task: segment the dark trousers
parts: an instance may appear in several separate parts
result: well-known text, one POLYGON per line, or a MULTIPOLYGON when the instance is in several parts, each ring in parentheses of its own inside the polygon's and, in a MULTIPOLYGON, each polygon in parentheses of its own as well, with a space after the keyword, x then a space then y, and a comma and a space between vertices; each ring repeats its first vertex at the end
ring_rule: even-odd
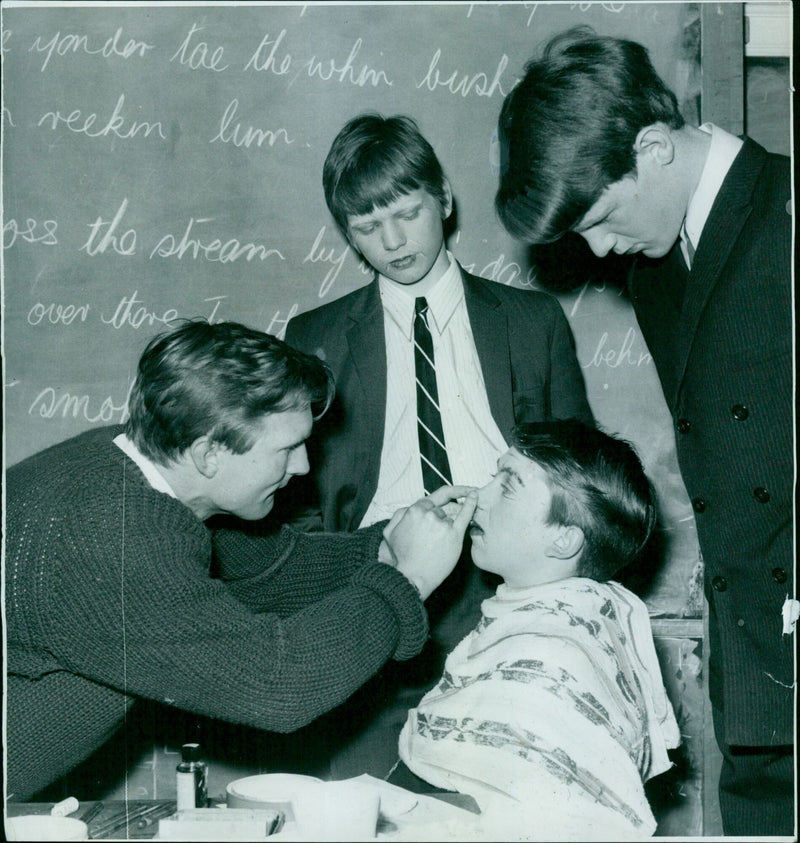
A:
POLYGON ((795 811, 794 788, 794 746, 788 745, 767 747, 733 746, 726 743, 723 713, 719 708, 713 706, 715 736, 723 757, 719 783, 719 799, 724 835, 729 836, 790 836, 794 833, 795 811))

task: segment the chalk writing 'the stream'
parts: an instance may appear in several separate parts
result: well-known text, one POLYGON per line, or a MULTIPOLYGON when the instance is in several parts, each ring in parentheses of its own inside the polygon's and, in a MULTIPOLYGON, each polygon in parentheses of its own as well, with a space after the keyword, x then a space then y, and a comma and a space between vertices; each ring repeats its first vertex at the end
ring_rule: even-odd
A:
POLYGON ((232 263, 243 257, 248 263, 256 257, 262 261, 275 256, 281 260, 286 260, 278 249, 268 247, 260 243, 243 243, 234 237, 223 242, 218 236, 204 242, 193 235, 194 225, 202 225, 213 222, 213 218, 190 218, 180 239, 171 234, 164 235, 150 253, 149 257, 175 258, 179 260, 187 256, 191 259, 202 258, 206 260, 226 264, 232 263))

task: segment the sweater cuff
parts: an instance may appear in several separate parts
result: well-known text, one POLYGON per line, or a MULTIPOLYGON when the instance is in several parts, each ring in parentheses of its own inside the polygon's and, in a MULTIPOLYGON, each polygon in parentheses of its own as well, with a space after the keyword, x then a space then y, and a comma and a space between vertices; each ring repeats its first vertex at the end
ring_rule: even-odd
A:
POLYGON ((420 594, 416 587, 399 571, 384 563, 372 563, 360 568, 353 576, 351 583, 369 588, 379 594, 391 607, 400 626, 400 637, 393 656, 395 660, 401 661, 413 658, 421 651, 428 637, 428 616, 420 594))
POLYGON ((373 563, 378 559, 380 546, 383 540, 383 530, 389 521, 381 521, 367 527, 359 529, 355 534, 363 537, 364 541, 362 548, 362 560, 365 565, 373 563))

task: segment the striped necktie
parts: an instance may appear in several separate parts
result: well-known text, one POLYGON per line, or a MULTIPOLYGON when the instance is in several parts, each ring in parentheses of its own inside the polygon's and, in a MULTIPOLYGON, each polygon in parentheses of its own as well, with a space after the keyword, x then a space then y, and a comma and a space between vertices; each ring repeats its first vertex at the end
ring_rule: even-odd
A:
POLYGON ((691 269, 694 258, 695 250, 694 246, 689 236, 684 223, 681 230, 681 237, 683 245, 683 256, 689 270, 691 269))
POLYGON ((428 312, 428 304, 424 297, 415 298, 414 342, 416 382, 418 433, 424 492, 429 494, 442 485, 451 483, 451 474, 444 439, 438 395, 432 338, 427 320, 428 312))

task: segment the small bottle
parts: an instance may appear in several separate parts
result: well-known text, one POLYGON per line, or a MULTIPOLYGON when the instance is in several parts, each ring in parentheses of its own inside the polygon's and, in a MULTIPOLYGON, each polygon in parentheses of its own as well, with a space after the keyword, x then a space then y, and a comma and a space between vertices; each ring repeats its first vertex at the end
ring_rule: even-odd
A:
POLYGON ((181 761, 177 766, 177 811, 207 807, 207 765, 201 758, 200 744, 193 743, 183 744, 181 751, 181 761))

